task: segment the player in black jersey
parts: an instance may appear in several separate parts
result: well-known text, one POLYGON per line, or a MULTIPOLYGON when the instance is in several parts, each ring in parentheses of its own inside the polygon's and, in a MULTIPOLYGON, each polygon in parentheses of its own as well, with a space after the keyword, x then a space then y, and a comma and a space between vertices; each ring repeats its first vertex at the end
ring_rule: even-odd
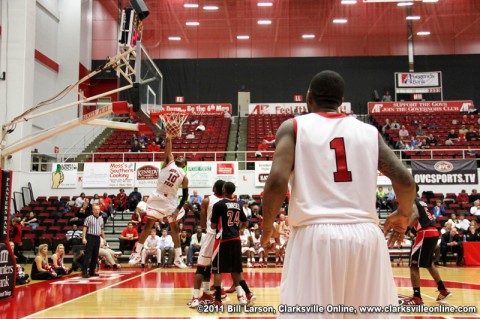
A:
POLYGON ((247 305, 255 299, 242 275, 242 257, 240 235, 240 231, 242 231, 248 226, 248 222, 239 202, 233 199, 233 194, 235 191, 235 185, 230 182, 226 182, 223 187, 223 194, 224 198, 215 204, 212 211, 211 224, 212 229, 216 229, 216 239, 214 247, 211 270, 214 274, 215 300, 215 305, 221 305, 221 273, 231 273, 237 293, 238 300, 241 305, 247 305), (243 296, 242 289, 246 292, 246 296, 243 296))
MULTIPOLYGON (((405 305, 418 305, 423 304, 420 291, 420 274, 419 267, 426 268, 437 284, 439 294, 436 301, 440 303, 452 295, 445 287, 437 270, 432 264, 434 251, 440 235, 436 227, 436 220, 428 210, 427 204, 417 198, 414 203, 410 226, 416 231, 415 241, 411 248, 410 269, 411 280, 414 293, 413 297, 403 303, 405 305)), ((419 189, 417 184, 417 194, 419 189)))

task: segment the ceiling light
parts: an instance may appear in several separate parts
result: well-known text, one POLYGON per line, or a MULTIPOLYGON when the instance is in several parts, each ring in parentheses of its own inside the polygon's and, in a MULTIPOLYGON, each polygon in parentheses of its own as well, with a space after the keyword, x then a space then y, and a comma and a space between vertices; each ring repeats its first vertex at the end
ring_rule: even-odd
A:
POLYGON ((209 6, 204 6, 203 9, 206 10, 218 10, 219 8, 218 6, 208 5, 209 6))
POLYGON ((269 2, 261 2, 257 3, 257 6, 262 7, 269 7, 273 6, 273 3, 269 2))
POLYGON ((306 39, 310 39, 315 38, 315 35, 313 34, 306 34, 302 35, 302 38, 306 39))
POLYGON ((415 3, 411 2, 401 2, 396 5, 398 6, 411 6, 415 3))
POLYGON ((187 8, 197 8, 200 6, 197 4, 191 3, 189 4, 184 4, 184 7, 187 8))
POLYGON ((270 20, 259 20, 256 22, 260 25, 269 25, 273 22, 270 20))
POLYGON ((177 37, 176 36, 172 37, 168 37, 168 40, 175 41, 180 41, 181 39, 181 37, 177 37))
POLYGON ((416 33, 417 35, 422 36, 430 35, 432 33, 429 31, 420 31, 416 33))
POLYGON ((200 24, 199 22, 193 21, 189 21, 191 22, 186 22, 186 25, 189 26, 199 26, 200 24))
POLYGON ((250 39, 250 36, 246 35, 241 35, 237 36, 237 39, 242 40, 246 40, 250 39))
POLYGON ((358 2, 355 0, 342 0, 341 3, 341 4, 348 5, 355 4, 358 2))
POLYGON ((348 21, 347 19, 339 18, 338 19, 334 19, 333 22, 334 23, 340 24, 347 23, 348 21))
POLYGON ((409 20, 420 20, 420 16, 407 16, 406 19, 409 20))

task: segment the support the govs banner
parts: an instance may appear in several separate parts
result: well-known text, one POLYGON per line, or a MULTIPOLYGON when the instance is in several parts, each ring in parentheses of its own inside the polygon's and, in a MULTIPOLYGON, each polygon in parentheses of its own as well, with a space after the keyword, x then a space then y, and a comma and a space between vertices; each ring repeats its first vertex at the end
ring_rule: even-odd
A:
POLYGON ((478 174, 476 162, 475 160, 442 160, 438 161, 432 160, 425 160, 423 161, 412 161, 412 174, 417 184, 427 185, 444 184, 450 185, 457 184, 478 184, 478 174))
POLYGON ((11 189, 12 173, 9 171, 2 170, 0 176, 0 219, 2 223, 2 231, 0 234, 0 300, 8 298, 13 296, 15 285, 15 276, 16 270, 15 260, 9 242, 10 207, 11 189))

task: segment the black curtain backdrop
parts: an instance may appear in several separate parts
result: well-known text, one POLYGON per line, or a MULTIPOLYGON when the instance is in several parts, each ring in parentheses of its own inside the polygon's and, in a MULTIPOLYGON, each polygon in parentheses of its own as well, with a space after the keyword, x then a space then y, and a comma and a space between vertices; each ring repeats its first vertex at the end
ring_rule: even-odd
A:
MULTIPOLYGON (((231 103, 236 114, 238 90, 251 92, 251 103, 278 103, 293 102, 293 95, 305 95, 311 78, 318 72, 327 69, 339 72, 344 78, 346 82, 345 101, 352 102, 352 109, 358 114, 367 113, 367 102, 372 101, 372 91, 376 89, 381 97, 386 89, 394 96, 394 72, 408 72, 408 58, 403 56, 379 57, 337 57, 291 58, 199 59, 181 59, 155 60, 164 76, 164 103, 174 103, 176 96, 185 96, 185 103, 231 103)), ((416 72, 433 71, 442 71, 443 80, 444 100, 473 100, 476 106, 480 103, 480 55, 450 55, 446 56, 416 56, 414 63, 416 72)), ((440 100, 440 95, 424 95, 428 99, 440 100)))

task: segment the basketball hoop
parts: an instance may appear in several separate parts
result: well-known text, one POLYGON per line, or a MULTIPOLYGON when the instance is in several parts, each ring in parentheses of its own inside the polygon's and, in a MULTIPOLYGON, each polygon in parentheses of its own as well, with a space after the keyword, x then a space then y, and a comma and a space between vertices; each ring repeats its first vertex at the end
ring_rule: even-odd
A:
POLYGON ((152 117, 157 117, 161 119, 164 128, 166 132, 166 137, 181 137, 182 133, 182 127, 184 123, 189 115, 189 113, 180 111, 164 111, 155 114, 151 113, 152 117))

